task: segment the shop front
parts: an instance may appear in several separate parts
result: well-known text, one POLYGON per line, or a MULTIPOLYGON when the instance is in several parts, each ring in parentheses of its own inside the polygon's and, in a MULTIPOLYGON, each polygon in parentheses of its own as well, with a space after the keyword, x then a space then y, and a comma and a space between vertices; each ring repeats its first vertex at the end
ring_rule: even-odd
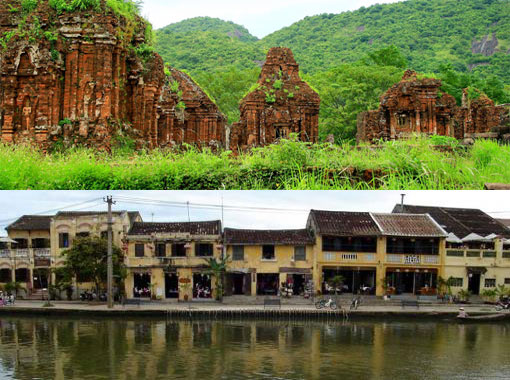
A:
POLYGON ((438 270, 435 268, 386 268, 386 282, 388 286, 388 293, 396 295, 407 294, 429 296, 437 295, 437 286, 438 270))
POLYGON ((374 295, 376 291, 376 267, 324 267, 322 273, 322 290, 323 294, 345 293, 374 295), (336 276, 341 276, 342 281, 335 290, 335 284, 332 284, 333 280, 336 276))
POLYGON ((233 271, 226 274, 225 295, 229 296, 234 295, 251 295, 252 272, 245 272, 238 270, 240 271, 233 271))
POLYGON ((279 273, 257 273, 257 295, 274 296, 278 295, 279 291, 279 280, 280 278, 279 273))
POLYGON ((133 273, 133 281, 134 285, 133 290, 133 297, 138 298, 151 298, 151 273, 148 272, 144 273, 133 273))

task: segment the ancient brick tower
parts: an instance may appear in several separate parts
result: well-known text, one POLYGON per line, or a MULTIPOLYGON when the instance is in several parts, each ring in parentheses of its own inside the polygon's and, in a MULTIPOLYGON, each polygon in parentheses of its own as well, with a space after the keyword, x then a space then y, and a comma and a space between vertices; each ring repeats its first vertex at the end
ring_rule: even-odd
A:
POLYGON ((40 1, 35 9, 27 13, 21 11, 21 0, 0 1, 0 31, 4 44, 0 48, 0 135, 2 141, 18 143, 24 141, 34 142, 45 149, 58 140, 69 145, 80 144, 108 149, 112 138, 119 133, 133 137, 139 145, 153 147, 183 142, 204 144, 221 139, 225 121, 217 108, 187 76, 176 71, 167 77, 161 56, 148 49, 147 23, 136 15, 131 20, 116 14, 102 1, 99 9, 71 12, 58 12, 50 6, 48 1, 40 1), (172 131, 179 129, 179 134, 172 131))
POLYGON ((384 140, 404 138, 413 134, 439 135, 455 137, 459 139, 476 138, 499 138, 509 112, 507 108, 502 106, 495 106, 493 101, 482 95, 477 99, 469 101, 465 95, 462 106, 458 107, 454 97, 441 91, 442 84, 440 80, 429 78, 418 79, 417 74, 409 69, 404 75, 402 80, 391 88, 381 97, 379 110, 365 112, 358 115, 358 122, 357 141, 364 141, 384 140))
POLYGON ((296 133, 301 141, 317 142, 320 99, 318 95, 306 82, 302 81, 299 75, 299 67, 295 60, 291 50, 287 48, 273 48, 269 51, 255 90, 248 94, 242 101, 240 107, 241 115, 240 122, 233 125, 230 135, 230 146, 232 150, 243 149, 255 146, 261 146, 273 143, 279 139, 288 137, 290 133, 296 133))

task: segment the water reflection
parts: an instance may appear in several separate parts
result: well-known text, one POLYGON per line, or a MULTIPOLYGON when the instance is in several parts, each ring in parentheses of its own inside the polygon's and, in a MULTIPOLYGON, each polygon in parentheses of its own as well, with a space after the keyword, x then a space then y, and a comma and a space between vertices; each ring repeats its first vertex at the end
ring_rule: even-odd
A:
POLYGON ((67 379, 72 378, 111 379, 169 378, 178 379, 251 379, 269 378, 296 379, 381 378, 486 378, 507 376, 510 366, 506 349, 510 337, 508 325, 462 325, 443 323, 396 322, 392 323, 370 322, 343 323, 279 322, 178 322, 146 320, 89 320, 67 319, 8 318, 0 320, 0 378, 44 378, 67 379))

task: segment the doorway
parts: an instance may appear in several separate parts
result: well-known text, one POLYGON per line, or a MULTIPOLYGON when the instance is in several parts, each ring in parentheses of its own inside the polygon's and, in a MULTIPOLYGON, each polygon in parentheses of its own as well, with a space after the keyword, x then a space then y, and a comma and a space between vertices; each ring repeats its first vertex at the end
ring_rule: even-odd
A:
POLYGON ((34 289, 47 289, 48 287, 48 275, 47 271, 41 270, 35 270, 33 276, 33 285, 34 289))
POLYGON ((232 294, 235 295, 244 295, 245 293, 245 274, 233 273, 232 275, 231 273, 232 289, 232 294))
POLYGON ((199 274, 195 273, 193 276, 193 298, 212 298, 211 281, 211 276, 206 274, 199 274))
POLYGON ((480 283, 481 277, 480 273, 470 273, 468 276, 468 290, 474 295, 479 295, 480 291, 480 283))
POLYGON ((151 297, 151 275, 149 274, 145 274, 135 273, 134 276, 134 288, 133 293, 134 297, 138 297, 149 298, 151 297))
POLYGON ((165 297, 168 299, 174 299, 178 298, 179 294, 178 275, 175 273, 166 273, 165 276, 165 297))
POLYGON ((274 295, 274 296, 278 295, 279 283, 279 274, 277 273, 272 274, 266 273, 268 274, 257 274, 257 295, 274 295))

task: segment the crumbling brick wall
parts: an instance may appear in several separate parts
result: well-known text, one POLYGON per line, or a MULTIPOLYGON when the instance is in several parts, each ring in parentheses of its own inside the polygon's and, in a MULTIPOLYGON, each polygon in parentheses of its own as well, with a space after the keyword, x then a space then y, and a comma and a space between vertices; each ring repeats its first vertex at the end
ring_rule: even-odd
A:
POLYGON ((128 135, 136 140, 138 146, 155 147, 184 142, 201 144, 206 141, 218 140, 218 130, 224 129, 224 118, 214 104, 196 85, 190 87, 184 74, 174 70, 170 76, 166 75, 163 61, 158 54, 143 50, 147 46, 145 21, 138 17, 133 21, 114 14, 102 2, 102 10, 57 13, 46 1, 40 1, 36 9, 28 15, 10 11, 14 7, 20 7, 19 0, 7 0, 0 3, 0 36, 11 34, 9 41, 0 51, 0 136, 2 141, 17 143, 28 141, 46 149, 59 140, 69 146, 76 144, 109 149, 112 139, 118 134, 128 135), (179 138, 165 132, 171 123, 178 124, 183 132, 179 138), (170 82, 175 81, 177 76, 178 90, 172 91, 170 82), (199 127, 202 135, 187 131, 199 127))
POLYGON ((425 78, 419 79, 415 72, 408 70, 400 82, 391 87, 381 98, 379 110, 365 112, 359 115, 357 138, 358 142, 367 141, 399 139, 415 134, 451 136, 460 139, 484 137, 498 138, 499 134, 493 131, 503 124, 505 107, 495 107, 493 101, 482 95, 476 100, 468 101, 466 92, 462 106, 457 106, 455 98, 441 91, 441 81, 433 78, 425 78))
POLYGON ((318 124, 320 101, 318 94, 305 82, 299 77, 299 66, 295 60, 292 51, 287 48, 271 48, 268 53, 255 89, 242 100, 240 107, 241 116, 240 122, 233 125, 229 135, 229 144, 232 150, 245 149, 255 146, 262 146, 273 143, 281 138, 287 138, 292 133, 296 133, 301 141, 318 142, 318 124))

